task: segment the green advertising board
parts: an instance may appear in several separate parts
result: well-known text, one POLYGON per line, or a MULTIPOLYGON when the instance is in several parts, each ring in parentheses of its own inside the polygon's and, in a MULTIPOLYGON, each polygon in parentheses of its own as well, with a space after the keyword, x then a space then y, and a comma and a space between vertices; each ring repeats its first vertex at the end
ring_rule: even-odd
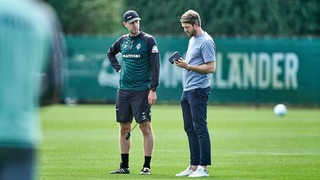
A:
MULTIPOLYGON (((320 39, 303 39, 299 38, 295 39, 249 38, 214 38, 216 44, 217 68, 212 80, 212 94, 210 98, 210 103, 243 103, 256 104, 285 103, 303 105, 320 105, 320 73, 319 69, 320 65, 320 39)), ((67 66, 65 70, 65 89, 63 93, 62 99, 75 99, 84 102, 114 102, 119 79, 119 75, 113 70, 106 56, 107 50, 117 37, 70 36, 66 38, 68 50, 67 66)), ((158 102, 172 102, 179 103, 182 90, 182 70, 168 62, 168 58, 174 51, 178 51, 185 57, 189 38, 171 37, 156 37, 158 43, 161 59, 160 66, 160 85, 157 92, 158 96, 158 102)), ((117 57, 121 62, 121 56, 117 57)))

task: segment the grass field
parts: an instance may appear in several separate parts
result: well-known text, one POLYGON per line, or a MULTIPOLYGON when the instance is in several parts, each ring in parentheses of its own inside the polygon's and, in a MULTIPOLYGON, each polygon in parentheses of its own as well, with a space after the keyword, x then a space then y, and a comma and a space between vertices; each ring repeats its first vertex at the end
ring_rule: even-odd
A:
MULTIPOLYGON (((100 179, 186 179, 186 177, 179 178, 174 175, 185 169, 189 162, 189 154, 186 135, 183 128, 180 105, 155 105, 152 110, 153 126, 155 137, 155 146, 151 165, 152 169, 152 175, 148 176, 139 175, 143 162, 142 137, 137 127, 131 136, 132 144, 130 156, 131 175, 109 175, 108 172, 118 168, 120 160, 118 138, 118 125, 115 121, 115 112, 114 105, 80 105, 72 107, 59 105, 41 108, 43 140, 40 150, 39 161, 39 179, 50 180, 60 180, 85 179, 89 180, 100 179)), ((216 106, 208 106, 208 124, 211 138, 212 154, 212 164, 209 168, 210 177, 206 179, 320 179, 320 109, 289 108, 287 116, 283 117, 276 117, 272 111, 272 107, 257 108, 248 106, 244 107, 216 106)))

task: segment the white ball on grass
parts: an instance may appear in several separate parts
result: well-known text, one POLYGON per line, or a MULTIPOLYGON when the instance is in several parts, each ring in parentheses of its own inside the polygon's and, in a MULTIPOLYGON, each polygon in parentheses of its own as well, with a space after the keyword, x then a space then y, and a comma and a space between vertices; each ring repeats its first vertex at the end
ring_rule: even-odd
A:
POLYGON ((285 116, 287 112, 287 107, 285 105, 281 104, 277 104, 274 108, 273 110, 275 114, 275 115, 280 116, 285 116))

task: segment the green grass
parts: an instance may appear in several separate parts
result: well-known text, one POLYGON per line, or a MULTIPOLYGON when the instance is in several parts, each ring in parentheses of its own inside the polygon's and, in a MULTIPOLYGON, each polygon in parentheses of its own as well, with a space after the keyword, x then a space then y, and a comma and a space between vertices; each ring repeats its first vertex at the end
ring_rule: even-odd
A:
MULTIPOLYGON (((132 146, 130 154, 130 161, 131 175, 109 175, 108 172, 117 169, 120 161, 118 137, 118 125, 115 121, 115 110, 114 105, 81 105, 72 107, 61 105, 57 105, 41 109, 43 140, 40 150, 39 158, 40 164, 39 179, 50 180, 58 180, 85 179, 89 180, 100 179, 186 179, 186 177, 181 178, 175 177, 175 174, 185 169, 189 162, 189 154, 187 140, 183 127, 180 105, 154 105, 152 111, 152 123, 155 136, 155 144, 152 162, 152 176, 139 176, 143 161, 142 136, 137 127, 131 136, 132 146)), ((212 154, 212 164, 209 168, 210 175, 209 179, 320 179, 320 109, 289 108, 287 116, 283 117, 276 117, 272 111, 272 107, 257 108, 248 106, 244 107, 214 106, 208 106, 208 124, 211 138, 212 154)))

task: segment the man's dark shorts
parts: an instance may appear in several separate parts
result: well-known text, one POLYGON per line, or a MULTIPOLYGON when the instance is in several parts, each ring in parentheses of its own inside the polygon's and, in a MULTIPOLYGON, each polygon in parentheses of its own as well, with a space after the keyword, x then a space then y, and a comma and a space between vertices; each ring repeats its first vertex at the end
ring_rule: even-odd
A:
POLYGON ((136 91, 134 91, 118 90, 117 94, 116 103, 116 112, 117 122, 122 123, 131 123, 134 117, 137 123, 145 122, 146 121, 150 121, 151 123, 151 107, 148 102, 149 89, 146 90, 136 91))

